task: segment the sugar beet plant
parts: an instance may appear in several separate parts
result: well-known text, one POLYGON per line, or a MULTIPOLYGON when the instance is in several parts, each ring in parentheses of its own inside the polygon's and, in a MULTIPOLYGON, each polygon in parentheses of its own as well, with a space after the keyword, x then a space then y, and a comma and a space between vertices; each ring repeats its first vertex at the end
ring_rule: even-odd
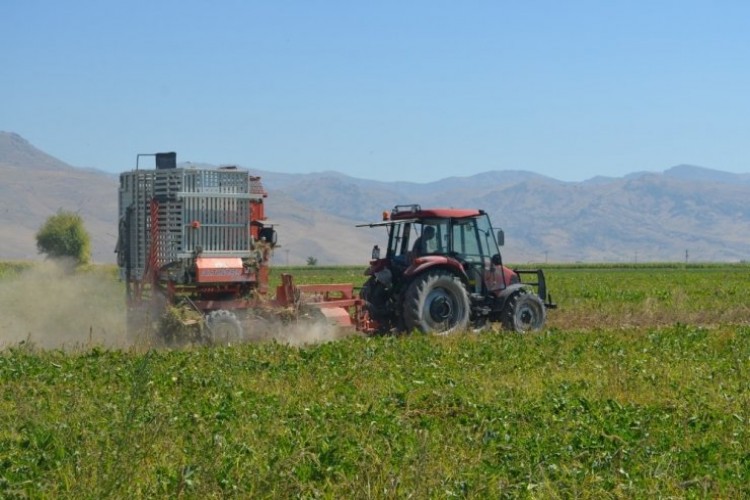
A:
POLYGON ((415 497, 620 496, 699 496, 740 497, 750 494, 749 381, 750 331, 749 327, 706 329, 682 325, 642 331, 567 332, 551 330, 534 336, 466 335, 443 338, 419 336, 347 339, 340 342, 297 348, 274 343, 225 348, 135 353, 94 349, 80 354, 12 348, 0 356, 0 494, 4 497, 129 497, 184 496, 197 498, 233 495, 248 497, 415 497))
MULTIPOLYGON (((352 337, 336 342, 298 347, 275 343, 248 344, 229 348, 190 348, 179 350, 106 350, 94 347, 73 352, 39 350, 27 344, 12 346, 0 353, 0 496, 9 498, 204 497, 288 498, 292 497, 437 498, 568 497, 711 497, 738 498, 750 495, 750 327, 737 311, 744 306, 737 272, 715 268, 672 271, 679 288, 668 288, 669 279, 651 269, 549 271, 561 309, 552 313, 549 329, 529 336, 493 332, 448 336, 352 337), (608 319, 597 320, 596 309, 608 319)), ((319 280, 340 281, 333 271, 317 275, 319 280)))

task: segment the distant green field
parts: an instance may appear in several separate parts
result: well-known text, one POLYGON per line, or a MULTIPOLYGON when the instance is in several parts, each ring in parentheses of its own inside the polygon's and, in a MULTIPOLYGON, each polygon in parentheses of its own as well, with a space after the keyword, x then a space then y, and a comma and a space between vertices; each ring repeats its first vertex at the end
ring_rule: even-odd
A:
MULTIPOLYGON (((676 264, 600 265, 536 265, 546 270, 548 288, 559 308, 549 314, 548 326, 558 328, 617 328, 659 326, 681 323, 699 325, 713 325, 725 323, 747 323, 750 319, 750 303, 746 299, 750 284, 750 264, 676 264)), ((341 267, 321 268, 301 267, 275 269, 272 278, 277 279, 283 271, 292 274, 298 283, 321 283, 352 282, 360 285, 364 282, 363 267, 341 267)), ((518 266, 527 269, 530 265, 518 266)))
MULTIPOLYGON (((528 336, 499 332, 448 336, 350 337, 334 342, 297 347, 276 343, 251 344, 228 348, 145 349, 141 347, 105 349, 90 344, 74 350, 41 350, 28 343, 11 345, 0 353, 0 498, 206 497, 279 498, 503 498, 618 498, 742 498, 750 495, 750 309, 746 302, 750 270, 746 265, 656 266, 546 266, 550 291, 560 308, 550 312, 546 330, 528 336)), ((81 295, 71 303, 90 301, 96 311, 119 307, 122 291, 112 268, 94 269, 72 279, 100 297, 81 295)), ((300 283, 363 282, 362 268, 275 268, 273 278, 288 270, 300 283)), ((0 273, 0 291, 5 302, 13 288, 23 288, 23 272, 0 273)), ((13 321, 13 310, 3 310, 5 325, 13 321)))
POLYGON ((30 268, 34 265, 29 262, 0 262, 0 279, 16 275, 22 271, 30 268))

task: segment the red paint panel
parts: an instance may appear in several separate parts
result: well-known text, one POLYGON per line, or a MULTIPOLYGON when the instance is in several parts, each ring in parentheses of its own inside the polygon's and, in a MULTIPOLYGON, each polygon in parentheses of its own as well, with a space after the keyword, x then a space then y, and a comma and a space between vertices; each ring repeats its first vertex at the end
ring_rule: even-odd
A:
POLYGON ((196 281, 200 283, 220 283, 249 281, 249 276, 244 273, 241 257, 198 257, 196 260, 196 281))

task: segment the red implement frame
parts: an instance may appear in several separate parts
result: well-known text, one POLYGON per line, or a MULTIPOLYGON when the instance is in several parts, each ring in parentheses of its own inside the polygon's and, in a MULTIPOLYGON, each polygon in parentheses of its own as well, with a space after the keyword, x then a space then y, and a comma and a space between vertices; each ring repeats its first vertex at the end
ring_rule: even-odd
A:
POLYGON ((278 286, 276 296, 277 306, 288 307, 298 303, 318 308, 325 317, 339 326, 353 328, 366 331, 369 323, 362 299, 355 296, 353 284, 316 284, 294 285, 292 274, 282 274, 282 284, 278 286))

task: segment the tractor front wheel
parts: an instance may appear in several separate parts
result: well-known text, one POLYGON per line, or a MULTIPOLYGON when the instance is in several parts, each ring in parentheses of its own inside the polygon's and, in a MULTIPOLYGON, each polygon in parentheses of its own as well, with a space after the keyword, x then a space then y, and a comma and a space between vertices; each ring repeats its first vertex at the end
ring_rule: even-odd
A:
POLYGON ((443 335, 466 329, 469 322, 470 309, 468 295, 461 281, 454 275, 445 271, 438 271, 427 272, 417 277, 409 286, 405 294, 404 305, 404 314, 405 326, 411 330, 415 329, 425 333, 434 333, 443 335))
POLYGON ((520 333, 539 330, 543 327, 546 317, 545 306, 541 299, 536 295, 525 291, 521 291, 512 296, 509 300, 503 312, 503 324, 504 328, 520 333))
POLYGON ((231 345, 239 343, 244 340, 244 334, 242 326, 234 313, 226 310, 216 310, 208 314, 205 320, 209 335, 210 342, 214 345, 231 345))

